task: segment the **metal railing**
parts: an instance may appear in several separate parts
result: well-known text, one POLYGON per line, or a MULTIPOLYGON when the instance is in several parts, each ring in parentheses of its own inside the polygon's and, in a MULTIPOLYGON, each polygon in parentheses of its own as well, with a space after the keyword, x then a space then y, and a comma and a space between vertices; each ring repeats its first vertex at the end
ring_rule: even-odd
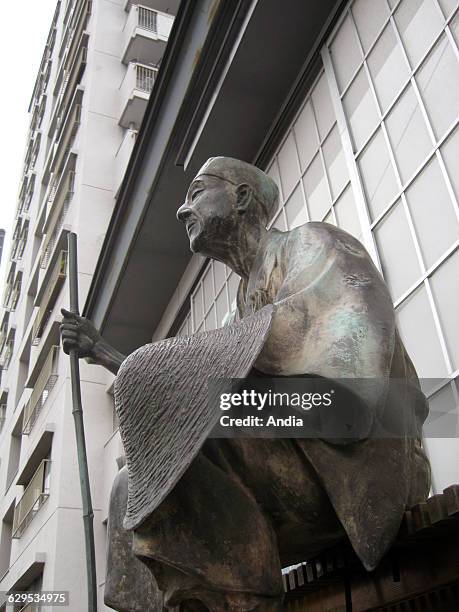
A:
POLYGON ((27 435, 31 432, 46 401, 58 378, 58 372, 59 346, 53 346, 45 361, 35 384, 31 395, 25 407, 23 421, 22 434, 27 435))
MULTIPOLYGON (((62 195, 56 206, 55 210, 49 224, 45 239, 42 245, 40 266, 42 269, 46 268, 50 259, 66 217, 74 192, 74 171, 70 171, 66 179, 64 184, 59 191, 62 195)), ((55 203, 55 194, 52 199, 55 203)))
POLYGON ((68 119, 66 129, 61 134, 58 141, 54 144, 55 150, 50 167, 53 173, 59 173, 62 169, 63 164, 75 141, 81 120, 81 104, 76 104, 71 115, 68 119))
POLYGON ((42 298, 38 313, 34 322, 32 332, 32 343, 34 346, 38 345, 51 313, 60 290, 65 280, 67 271, 67 251, 61 251, 59 255, 56 263, 52 271, 42 298))
POLYGON ((8 331, 8 321, 5 321, 0 330, 0 353, 2 352, 4 347, 6 343, 8 331))
POLYGON ((154 83, 156 75, 156 70, 145 66, 138 63, 135 68, 136 70, 136 89, 144 92, 150 94, 153 88, 154 83))
POLYGON ((65 75, 61 89, 55 105, 56 112, 56 116, 64 118, 67 113, 68 105, 73 96, 74 91, 77 85, 80 81, 87 61, 87 46, 81 46, 72 64, 72 66, 64 70, 65 75))
POLYGON ((138 26, 142 28, 152 32, 157 33, 157 12, 151 9, 141 5, 138 5, 138 26))
POLYGON ((6 343, 0 356, 0 365, 3 370, 7 370, 10 364, 14 348, 14 338, 6 343))
POLYGON ((18 302, 19 302, 20 292, 21 294, 22 281, 21 281, 14 286, 11 296, 9 308, 10 311, 13 312, 16 310, 18 302))
POLYGON ((33 519, 38 511, 49 496, 49 477, 51 460, 44 459, 32 477, 14 511, 12 538, 20 538, 27 527, 33 519))

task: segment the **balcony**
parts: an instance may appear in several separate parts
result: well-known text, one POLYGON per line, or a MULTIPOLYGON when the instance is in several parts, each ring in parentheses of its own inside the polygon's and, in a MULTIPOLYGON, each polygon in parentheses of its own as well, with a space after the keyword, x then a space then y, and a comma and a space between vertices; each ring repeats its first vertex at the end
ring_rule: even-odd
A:
POLYGON ((88 42, 89 38, 87 33, 83 33, 76 47, 76 51, 71 64, 62 73, 62 78, 57 82, 60 84, 59 91, 53 111, 48 136, 52 137, 57 127, 58 122, 62 122, 67 115, 70 103, 74 97, 75 91, 83 76, 86 66, 87 60, 88 42))
POLYGON ((22 225, 20 234, 16 240, 13 244, 11 259, 17 261, 22 259, 27 241, 28 235, 29 221, 26 219, 22 225))
POLYGON ((174 18, 166 13, 162 13, 142 5, 132 5, 130 9, 128 18, 123 31, 123 53, 122 60, 126 65, 133 61, 143 63, 158 65, 164 53, 165 47, 170 34, 174 18))
MULTIPOLYGON (((180 0, 143 0, 139 3, 146 7, 158 10, 159 11, 173 15, 176 15, 180 2, 180 0)), ((125 11, 129 11, 132 6, 138 4, 138 0, 125 0, 125 11)))
POLYGON ((10 312, 15 311, 18 303, 21 291, 22 283, 22 272, 19 271, 17 274, 13 284, 7 281, 4 302, 4 308, 10 312))
POLYGON ((75 97, 65 121, 61 123, 58 121, 56 125, 57 129, 54 143, 50 150, 45 168, 43 174, 43 181, 48 182, 50 177, 58 175, 62 172, 63 167, 72 148, 75 142, 81 120, 81 104, 82 92, 76 92, 81 95, 75 97))
POLYGON ((122 127, 138 129, 140 125, 148 103, 149 96, 153 88, 157 73, 157 69, 137 63, 130 63, 120 88, 121 106, 121 115, 119 123, 122 127))
POLYGON ((25 407, 23 421, 22 434, 29 435, 32 430, 45 403, 58 378, 58 370, 59 346, 53 346, 46 359, 34 386, 31 396, 25 407))
POLYGON ((75 173, 71 169, 59 184, 50 203, 50 208, 44 226, 43 231, 46 235, 42 245, 40 260, 40 266, 42 269, 46 268, 49 262, 61 231, 74 193, 74 183, 75 173))
POLYGON ((6 343, 8 333, 9 313, 10 312, 6 311, 4 313, 2 324, 0 330, 0 353, 2 352, 4 347, 6 343))
POLYGON ((1 353, 0 354, 0 365, 3 370, 7 370, 11 362, 11 357, 13 356, 14 346, 14 342, 15 330, 11 328, 9 332, 7 340, 4 345, 1 353))
POLYGON ((37 295, 36 305, 39 305, 39 310, 32 328, 32 345, 37 346, 40 341, 58 296, 66 278, 67 272, 67 251, 60 251, 54 266, 48 274, 46 274, 41 287, 37 295))
POLYGON ((15 508, 14 513, 12 538, 20 538, 37 513, 49 496, 49 481, 51 460, 43 459, 27 486, 21 498, 15 508))

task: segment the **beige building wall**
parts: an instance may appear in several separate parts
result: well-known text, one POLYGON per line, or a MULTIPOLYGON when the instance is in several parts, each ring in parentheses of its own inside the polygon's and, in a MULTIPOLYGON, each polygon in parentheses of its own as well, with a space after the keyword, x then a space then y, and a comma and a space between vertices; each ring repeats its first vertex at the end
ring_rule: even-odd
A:
MULTIPOLYGON (((0 398, 0 590, 65 590, 70 592, 70 611, 79 612, 87 608, 85 556, 81 501, 73 420, 68 358, 59 347, 60 308, 69 306, 67 267, 67 233, 77 232, 80 305, 84 304, 119 189, 168 37, 178 2, 146 2, 143 6, 124 0, 65 0, 59 1, 30 104, 31 124, 27 138, 23 177, 19 188, 15 231, 9 260, 1 321, 0 358, 1 375, 0 398)), ((106 526, 108 496, 122 450, 114 431, 112 398, 107 391, 113 377, 101 369, 81 363, 82 394, 93 505, 100 610, 106 609, 103 603, 106 526)))

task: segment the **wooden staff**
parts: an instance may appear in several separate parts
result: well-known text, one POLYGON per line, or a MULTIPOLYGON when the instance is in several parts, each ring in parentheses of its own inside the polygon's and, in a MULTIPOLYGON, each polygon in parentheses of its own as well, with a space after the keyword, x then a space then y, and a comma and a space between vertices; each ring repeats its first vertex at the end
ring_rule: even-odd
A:
MULTIPOLYGON (((79 358, 77 349, 72 349, 69 354, 70 358, 73 408, 72 412, 74 419, 80 482, 82 502, 87 574, 88 600, 88 612, 97 612, 97 590, 94 533, 93 520, 94 515, 92 506, 89 477, 82 407, 79 364, 79 358)), ((79 315, 78 292, 77 245, 77 237, 75 233, 69 233, 68 238, 69 270, 70 312, 79 315)))

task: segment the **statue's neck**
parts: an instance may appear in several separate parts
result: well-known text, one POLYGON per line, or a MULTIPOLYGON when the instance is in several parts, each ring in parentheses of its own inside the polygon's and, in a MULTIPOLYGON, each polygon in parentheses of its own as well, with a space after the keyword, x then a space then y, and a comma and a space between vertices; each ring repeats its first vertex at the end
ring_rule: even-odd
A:
POLYGON ((255 260, 260 249, 264 249, 266 241, 269 232, 262 226, 255 226, 257 227, 242 228, 238 235, 237 239, 220 260, 227 265, 237 274, 243 279, 247 281, 254 264, 255 260))

